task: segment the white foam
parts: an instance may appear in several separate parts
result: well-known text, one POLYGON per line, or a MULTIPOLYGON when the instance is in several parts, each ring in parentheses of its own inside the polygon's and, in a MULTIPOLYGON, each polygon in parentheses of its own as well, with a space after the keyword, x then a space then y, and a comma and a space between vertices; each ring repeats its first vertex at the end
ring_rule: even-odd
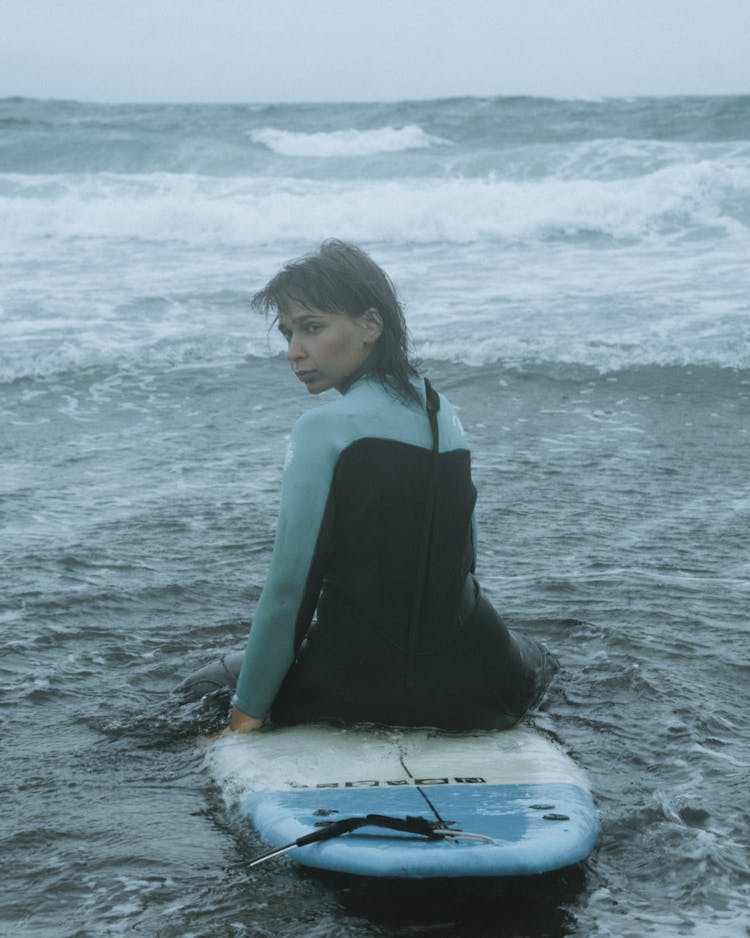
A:
POLYGON ((409 325, 421 358, 463 361, 468 364, 546 362, 581 364, 606 372, 643 364, 702 364, 750 368, 750 346, 747 341, 747 258, 750 251, 750 163, 732 150, 719 159, 673 163, 642 176, 615 180, 549 176, 536 180, 448 177, 389 179, 230 178, 172 174, 118 174, 0 175, 0 249, 8 272, 0 288, 0 380, 104 363, 205 361, 210 363, 279 353, 262 320, 248 315, 244 302, 215 306, 212 296, 227 288, 251 293, 283 262, 334 235, 366 245, 391 273, 406 301, 409 325), (197 298, 186 306, 171 291, 197 298))
POLYGON ((585 775, 560 749, 530 727, 519 726, 511 730, 492 732, 443 733, 423 728, 354 727, 342 728, 308 725, 246 735, 230 734, 207 746, 206 759, 210 772, 221 788, 228 803, 236 803, 252 792, 285 790, 318 785, 349 787, 392 783, 407 784, 414 779, 432 779, 447 776, 482 777, 490 784, 573 783, 585 789, 588 785, 585 775))
POLYGON ((350 777, 353 764, 367 777, 381 769, 391 773, 388 777, 403 777, 404 771, 398 760, 398 731, 382 728, 367 730, 309 726, 302 731, 298 727, 253 734, 230 734, 207 744, 205 752, 206 764, 212 776, 220 787, 228 804, 236 804, 251 792, 283 790, 300 783, 343 780, 350 777))
POLYGON ((363 242, 442 243, 467 244, 488 239, 533 241, 559 238, 594 237, 627 240, 700 236, 700 231, 709 228, 713 237, 748 237, 747 219, 742 219, 742 202, 750 188, 750 164, 726 160, 666 167, 645 176, 612 180, 546 178, 538 180, 448 177, 376 180, 326 180, 260 177, 228 178, 173 174, 124 175, 111 173, 52 177, 56 185, 45 187, 24 177, 6 177, 0 208, 4 222, 0 245, 12 255, 20 250, 19 241, 31 239, 44 243, 55 238, 120 238, 148 241, 241 246, 266 244, 276 241, 318 241, 333 235, 363 242))
POLYGON ((328 132, 317 132, 307 133, 287 131, 270 127, 262 128, 251 132, 251 139, 284 156, 315 157, 354 157, 401 151, 428 147, 439 141, 427 134, 418 126, 413 124, 398 128, 388 126, 366 130, 347 129, 328 132))

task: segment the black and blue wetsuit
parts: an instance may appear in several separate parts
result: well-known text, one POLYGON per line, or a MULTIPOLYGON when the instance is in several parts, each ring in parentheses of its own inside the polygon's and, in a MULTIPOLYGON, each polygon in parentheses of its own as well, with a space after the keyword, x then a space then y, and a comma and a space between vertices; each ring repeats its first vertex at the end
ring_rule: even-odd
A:
POLYGON ((437 415, 439 450, 433 457, 433 436, 425 410, 425 387, 414 383, 422 403, 407 400, 372 377, 358 379, 339 400, 303 414, 293 429, 283 482, 281 508, 270 570, 255 614, 233 702, 244 713, 282 723, 335 719, 409 725, 432 725, 455 729, 505 727, 514 724, 542 695, 558 664, 540 644, 510 632, 481 594, 474 577, 474 488, 471 478, 469 450, 459 421, 451 405, 441 396, 437 415))

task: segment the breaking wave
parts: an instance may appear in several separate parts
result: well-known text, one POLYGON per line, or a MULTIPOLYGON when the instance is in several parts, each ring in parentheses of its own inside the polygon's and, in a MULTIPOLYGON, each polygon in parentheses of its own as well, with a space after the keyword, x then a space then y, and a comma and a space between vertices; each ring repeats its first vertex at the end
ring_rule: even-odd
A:
POLYGON ((251 138, 254 142, 264 145, 280 155, 299 157, 355 157, 429 147, 436 141, 415 124, 397 128, 389 126, 365 130, 345 129, 335 131, 306 133, 289 131, 268 127, 252 131, 251 138))

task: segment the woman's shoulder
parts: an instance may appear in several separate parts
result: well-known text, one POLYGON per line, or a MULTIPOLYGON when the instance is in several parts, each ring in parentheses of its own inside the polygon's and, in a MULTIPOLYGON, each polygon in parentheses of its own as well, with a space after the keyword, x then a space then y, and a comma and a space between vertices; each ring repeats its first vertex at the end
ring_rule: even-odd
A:
POLYGON ((310 409, 300 416, 294 426, 293 438, 327 440, 342 448, 354 440, 395 422, 406 412, 421 409, 418 403, 404 400, 398 393, 373 379, 361 379, 342 396, 310 409))
MULTIPOLYGON (((292 439, 298 448, 333 454, 340 453, 355 441, 364 438, 396 439, 422 446, 430 446, 430 435, 424 400, 424 388, 415 382, 416 398, 405 398, 402 394, 374 379, 365 379, 360 381, 341 397, 306 411, 298 420, 293 430, 292 439)), ((441 394, 441 448, 466 448, 462 429, 455 410, 447 399, 441 394)))
POLYGON ((346 396, 311 408, 302 414, 295 423, 292 432, 292 439, 299 445, 309 446, 318 449, 342 449, 353 434, 357 434, 357 407, 352 407, 346 396))

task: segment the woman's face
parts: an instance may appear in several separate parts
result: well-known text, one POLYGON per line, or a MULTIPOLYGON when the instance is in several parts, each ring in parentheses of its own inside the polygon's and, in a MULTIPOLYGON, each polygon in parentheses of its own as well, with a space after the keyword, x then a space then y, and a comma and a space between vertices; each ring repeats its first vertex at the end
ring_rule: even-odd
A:
POLYGON ((342 391, 354 373, 367 361, 382 331, 382 319, 376 310, 368 310, 360 317, 352 317, 345 313, 328 313, 292 304, 279 318, 278 327, 288 344, 287 357, 295 374, 305 385, 309 393, 316 394, 331 388, 342 391))

